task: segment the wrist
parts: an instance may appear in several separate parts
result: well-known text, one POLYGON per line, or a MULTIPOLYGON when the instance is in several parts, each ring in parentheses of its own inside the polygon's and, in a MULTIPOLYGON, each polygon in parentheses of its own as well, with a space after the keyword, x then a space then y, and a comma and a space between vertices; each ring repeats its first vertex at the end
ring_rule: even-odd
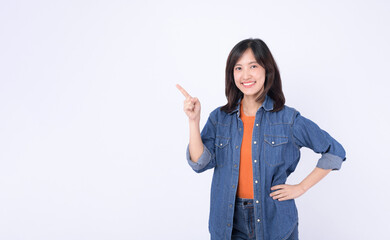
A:
POLYGON ((298 184, 301 189, 305 192, 309 189, 309 186, 308 186, 301 182, 301 183, 298 184))
POLYGON ((190 125, 199 125, 200 121, 200 119, 190 119, 189 122, 190 125))

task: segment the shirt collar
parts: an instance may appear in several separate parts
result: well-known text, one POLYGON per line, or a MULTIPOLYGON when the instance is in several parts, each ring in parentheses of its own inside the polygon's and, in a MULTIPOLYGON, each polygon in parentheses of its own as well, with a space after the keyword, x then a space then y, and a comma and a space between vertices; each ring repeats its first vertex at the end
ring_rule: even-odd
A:
MULTIPOLYGON (((274 102, 272 98, 267 94, 266 93, 265 99, 262 105, 259 109, 263 107, 266 111, 270 111, 273 110, 273 106, 274 102)), ((229 114, 232 114, 236 112, 237 112, 238 116, 239 114, 240 107, 240 103, 242 99, 243 98, 240 98, 237 103, 237 104, 236 108, 229 114)))

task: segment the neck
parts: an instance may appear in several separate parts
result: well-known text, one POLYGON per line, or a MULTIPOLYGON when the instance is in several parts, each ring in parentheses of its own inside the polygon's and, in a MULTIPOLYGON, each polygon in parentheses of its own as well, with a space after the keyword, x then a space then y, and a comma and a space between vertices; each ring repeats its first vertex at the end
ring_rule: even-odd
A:
POLYGON ((257 111, 259 108, 263 103, 264 102, 258 102, 256 101, 256 97, 252 97, 244 96, 242 100, 242 103, 244 114, 248 116, 255 116, 257 111))

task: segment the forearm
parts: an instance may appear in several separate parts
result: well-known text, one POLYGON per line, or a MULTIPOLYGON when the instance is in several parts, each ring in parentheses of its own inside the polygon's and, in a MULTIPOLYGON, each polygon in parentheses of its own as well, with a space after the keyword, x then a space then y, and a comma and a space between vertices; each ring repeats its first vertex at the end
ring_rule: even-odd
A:
POLYGON ((189 121, 190 132, 189 149, 191 159, 193 162, 197 162, 204 150, 203 148, 203 144, 200 133, 199 121, 189 121))
POLYGON ((316 184, 330 172, 333 170, 331 169, 324 169, 316 167, 315 168, 300 184, 305 191, 306 191, 316 184))

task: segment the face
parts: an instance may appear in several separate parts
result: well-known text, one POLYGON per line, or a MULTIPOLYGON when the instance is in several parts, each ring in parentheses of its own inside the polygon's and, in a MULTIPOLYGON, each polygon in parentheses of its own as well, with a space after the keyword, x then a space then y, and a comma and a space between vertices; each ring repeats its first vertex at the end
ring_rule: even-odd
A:
POLYGON ((249 98, 253 98, 257 97, 256 93, 264 89, 265 76, 266 72, 264 68, 258 64, 251 49, 248 48, 237 62, 235 66, 233 71, 235 83, 236 85, 244 95, 244 97, 249 98))

